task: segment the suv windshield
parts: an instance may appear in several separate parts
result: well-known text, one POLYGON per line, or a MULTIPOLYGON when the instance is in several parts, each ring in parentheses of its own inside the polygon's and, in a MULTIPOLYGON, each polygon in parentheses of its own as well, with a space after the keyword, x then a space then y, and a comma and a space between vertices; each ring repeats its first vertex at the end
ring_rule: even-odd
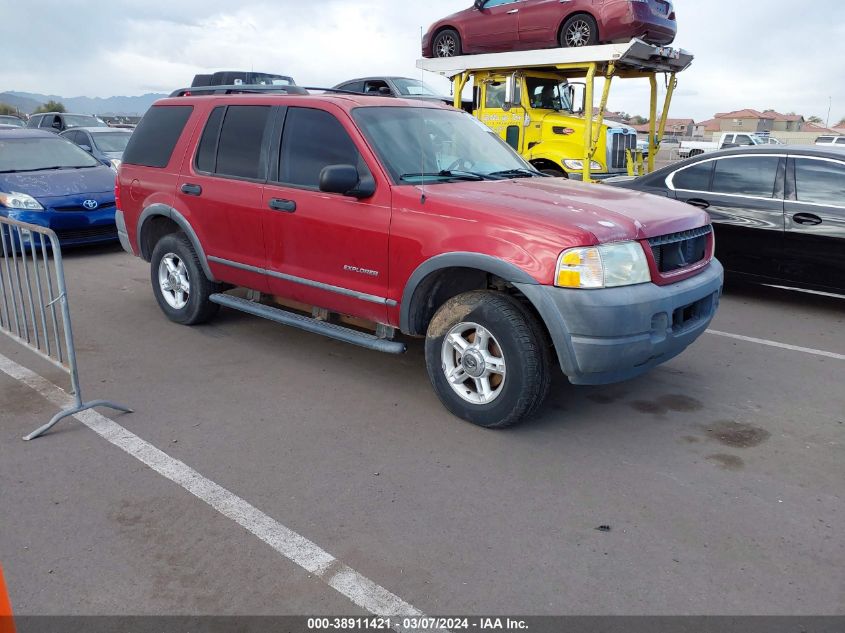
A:
POLYGON ((108 127, 106 123, 94 116, 88 115, 70 115, 66 114, 63 116, 66 128, 81 127, 108 127))
POLYGON ((16 138, 0 140, 0 172, 35 171, 39 170, 85 168, 98 166, 102 164, 89 154, 71 142, 60 138, 40 138, 16 138))
POLYGON ((128 132, 127 133, 117 132, 92 132, 91 135, 95 144, 100 151, 105 152, 123 152, 132 134, 128 132))
POLYGON ((547 109, 572 112, 572 106, 566 88, 568 83, 549 78, 526 77, 525 81, 528 89, 530 104, 532 108, 541 109, 547 109))
POLYGON ((478 179, 511 175, 539 175, 535 170, 484 124, 465 112, 444 109, 403 107, 363 107, 353 110, 353 117, 395 181, 410 184, 424 182, 445 182, 451 179, 463 179, 469 174, 478 179))
POLYGON ((393 80, 400 94, 411 96, 440 96, 435 90, 420 80, 398 78, 393 80))

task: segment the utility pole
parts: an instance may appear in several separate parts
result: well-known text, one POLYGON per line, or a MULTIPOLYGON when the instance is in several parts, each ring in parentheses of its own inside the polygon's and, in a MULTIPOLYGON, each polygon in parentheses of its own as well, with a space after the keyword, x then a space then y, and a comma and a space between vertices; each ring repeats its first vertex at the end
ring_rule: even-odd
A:
POLYGON ((829 107, 826 121, 825 126, 829 128, 830 117, 832 106, 832 96, 829 96, 829 107))

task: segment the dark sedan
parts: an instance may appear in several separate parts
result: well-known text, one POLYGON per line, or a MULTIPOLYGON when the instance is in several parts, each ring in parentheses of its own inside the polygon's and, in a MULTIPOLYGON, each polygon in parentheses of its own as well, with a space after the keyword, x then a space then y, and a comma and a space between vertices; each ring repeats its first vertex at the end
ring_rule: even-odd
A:
POLYGON ((763 283, 845 294, 845 150, 834 147, 769 145, 725 150, 702 155, 677 163, 636 179, 616 179, 608 184, 673 198, 707 210, 714 223, 718 256, 729 276, 742 277, 763 283))
POLYGON ((73 142, 105 164, 117 169, 121 162, 123 153, 132 134, 132 130, 107 127, 78 127, 63 132, 59 135, 73 142))
POLYGON ((449 57, 466 54, 563 47, 579 47, 611 42, 628 41, 636 37, 653 44, 668 45, 674 40, 677 27, 672 3, 666 0, 524 0, 476 0, 473 6, 442 19, 432 25, 423 37, 422 50, 423 57, 449 57))
POLYGON ((452 97, 440 94, 434 89, 418 79, 388 76, 379 76, 354 79, 345 81, 335 86, 336 89, 377 96, 385 96, 442 102, 450 105, 454 102, 452 97))

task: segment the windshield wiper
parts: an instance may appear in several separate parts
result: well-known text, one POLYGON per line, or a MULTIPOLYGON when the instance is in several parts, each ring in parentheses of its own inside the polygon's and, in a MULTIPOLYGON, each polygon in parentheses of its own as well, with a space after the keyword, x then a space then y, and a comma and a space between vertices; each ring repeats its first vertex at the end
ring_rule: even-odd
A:
POLYGON ((435 177, 458 180, 477 181, 490 179, 483 174, 472 172, 456 170, 442 170, 438 172, 423 172, 402 174, 398 179, 405 180, 417 178, 424 178, 435 177))
POLYGON ((523 168, 516 168, 514 169, 504 170, 493 172, 488 175, 495 176, 510 177, 517 178, 540 177, 544 177, 547 175, 537 171, 535 171, 523 168))

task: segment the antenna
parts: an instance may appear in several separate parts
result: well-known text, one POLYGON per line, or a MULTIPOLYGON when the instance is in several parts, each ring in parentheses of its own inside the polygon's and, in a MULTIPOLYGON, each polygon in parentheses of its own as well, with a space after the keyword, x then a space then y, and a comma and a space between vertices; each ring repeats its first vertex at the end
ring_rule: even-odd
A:
MULTIPOLYGON (((420 140, 420 173, 425 174, 424 146, 421 138, 420 140)), ((424 187, 425 183, 425 177, 423 174, 421 182, 421 196, 420 203, 424 204, 426 200, 424 187)), ((420 67, 420 77, 421 85, 424 81, 424 69, 420 67)), ((421 24, 420 29, 420 41, 422 41, 423 35, 423 27, 421 24)), ((425 131, 423 128, 423 134, 425 131)))

